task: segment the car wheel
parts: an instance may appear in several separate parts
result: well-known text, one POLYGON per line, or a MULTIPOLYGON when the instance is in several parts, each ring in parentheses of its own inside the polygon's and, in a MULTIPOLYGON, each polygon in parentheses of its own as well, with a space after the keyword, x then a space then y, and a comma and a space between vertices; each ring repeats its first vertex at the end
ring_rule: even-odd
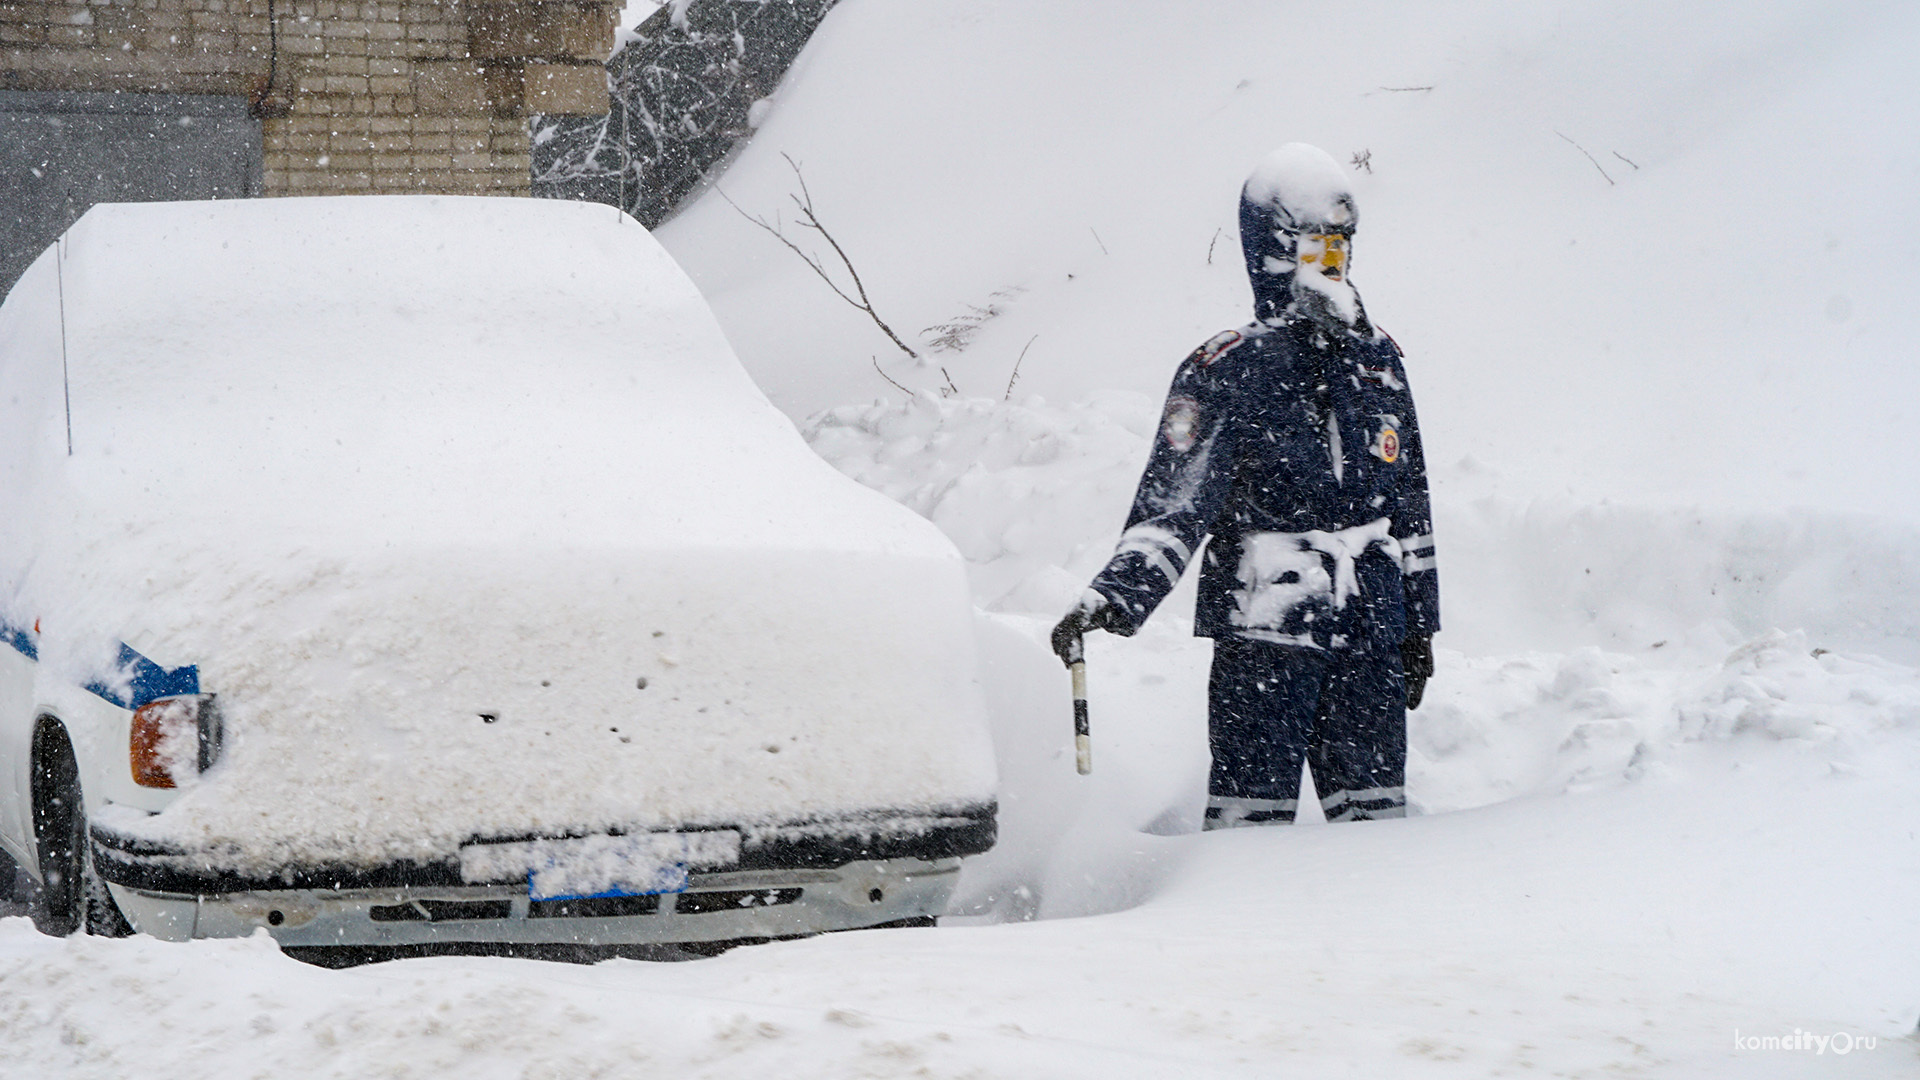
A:
POLYGON ((34 760, 34 822, 42 880, 33 911, 34 924, 44 933, 63 937, 84 929, 87 933, 120 938, 133 932, 94 868, 75 756, 64 731, 50 722, 36 732, 34 760))

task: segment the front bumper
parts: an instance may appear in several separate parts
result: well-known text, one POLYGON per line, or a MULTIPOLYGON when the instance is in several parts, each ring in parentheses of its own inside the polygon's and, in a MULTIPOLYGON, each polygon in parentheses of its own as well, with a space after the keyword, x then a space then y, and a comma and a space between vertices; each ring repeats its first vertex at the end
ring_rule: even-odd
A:
MULTIPOLYGON (((920 919, 942 913, 954 888, 961 857, 987 851, 995 841, 996 808, 992 804, 933 812, 869 813, 846 818, 733 828, 741 834, 737 860, 727 866, 697 867, 686 876, 683 892, 548 901, 531 896, 527 880, 463 879, 461 862, 397 863, 371 867, 288 867, 257 876, 235 874, 199 854, 159 846, 93 825, 95 865, 134 929, 164 939, 247 936, 264 927, 284 947, 407 947, 464 944, 607 946, 693 943, 796 936, 920 919)), ((514 837, 474 841, 489 844, 540 838, 514 837)))
POLYGON ((245 936, 264 928, 283 947, 405 947, 465 943, 528 945, 611 946, 691 943, 800 936, 924 918, 942 913, 957 881, 960 859, 856 861, 831 870, 762 870, 690 875, 686 892, 579 900, 532 900, 524 885, 335 890, 281 889, 203 896, 156 893, 110 884, 114 898, 136 929, 169 940, 245 936))

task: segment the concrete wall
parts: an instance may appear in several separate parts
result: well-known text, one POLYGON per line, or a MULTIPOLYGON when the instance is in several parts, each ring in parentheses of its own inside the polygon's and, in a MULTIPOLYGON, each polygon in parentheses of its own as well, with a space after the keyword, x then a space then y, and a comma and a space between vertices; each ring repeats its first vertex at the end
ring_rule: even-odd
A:
POLYGON ((0 294, 4 294, 39 254, 94 203, 253 197, 261 193, 261 123, 250 116, 246 99, 235 96, 0 91, 0 294))

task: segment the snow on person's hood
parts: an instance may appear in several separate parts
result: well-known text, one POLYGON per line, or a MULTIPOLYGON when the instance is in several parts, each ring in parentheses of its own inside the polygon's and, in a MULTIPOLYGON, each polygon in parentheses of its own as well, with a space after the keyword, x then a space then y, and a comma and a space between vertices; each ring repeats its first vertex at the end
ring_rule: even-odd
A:
POLYGON ((1254 294, 1256 318, 1278 322, 1291 318, 1307 318, 1330 330, 1342 330, 1369 337, 1373 331, 1349 274, 1336 281, 1314 272, 1299 271, 1299 245, 1302 235, 1331 232, 1351 237, 1357 224, 1357 212, 1347 175, 1326 152, 1305 143, 1288 143, 1265 157, 1242 186, 1239 222, 1244 255, 1254 294))
POLYGON ((202 689, 218 694, 231 734, 224 762, 140 828, 156 838, 216 847, 238 866, 442 858, 469 835, 811 816, 987 801, 993 786, 961 559, 933 526, 822 463, 747 379, 694 286, 644 229, 603 206, 543 200, 361 197, 97 206, 31 270, 0 311, 0 458, 12 473, 0 499, 0 613, 17 629, 40 622, 41 683, 52 697, 101 674, 121 640, 166 667, 198 664, 202 689), (71 457, 59 379, 61 294, 71 397, 71 457))

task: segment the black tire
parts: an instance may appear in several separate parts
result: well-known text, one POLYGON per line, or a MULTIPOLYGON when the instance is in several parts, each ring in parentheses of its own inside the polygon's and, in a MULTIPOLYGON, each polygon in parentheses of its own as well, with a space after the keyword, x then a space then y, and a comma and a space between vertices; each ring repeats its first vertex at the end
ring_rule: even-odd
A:
POLYGON ((80 931, 106 937, 123 937, 134 933, 95 870, 75 756, 64 730, 55 722, 43 722, 34 735, 33 808, 35 835, 42 878, 33 907, 33 920, 40 931, 53 936, 67 936, 80 931))

